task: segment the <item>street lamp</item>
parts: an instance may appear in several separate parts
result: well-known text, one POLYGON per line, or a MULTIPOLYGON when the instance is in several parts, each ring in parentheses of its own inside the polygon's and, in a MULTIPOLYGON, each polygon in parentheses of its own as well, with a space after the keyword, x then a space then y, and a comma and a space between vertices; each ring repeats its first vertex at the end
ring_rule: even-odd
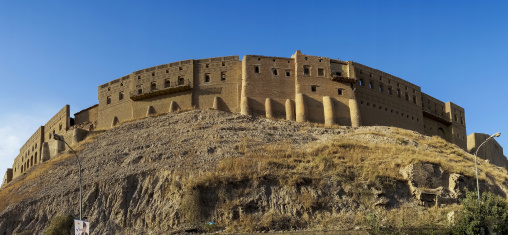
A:
POLYGON ((76 153, 68 143, 64 140, 63 136, 55 134, 53 134, 53 139, 57 140, 58 141, 63 141, 71 150, 75 155, 78 162, 79 170, 79 177, 80 197, 80 211, 79 220, 82 220, 82 186, 81 163, 77 154, 76 153))
POLYGON ((499 132, 496 133, 492 135, 483 142, 477 149, 475 153, 475 162, 476 176, 477 186, 478 202, 479 207, 480 205, 480 196, 479 183, 478 176, 477 159, 477 155, 478 151, 481 147, 481 146, 494 137, 499 137, 501 133, 499 132))

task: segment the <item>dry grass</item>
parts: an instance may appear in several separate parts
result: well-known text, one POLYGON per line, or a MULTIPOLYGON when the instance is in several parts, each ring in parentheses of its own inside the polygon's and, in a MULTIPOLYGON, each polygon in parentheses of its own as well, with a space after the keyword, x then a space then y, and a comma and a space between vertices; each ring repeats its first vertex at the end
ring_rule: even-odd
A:
MULTIPOLYGON (((71 157, 74 157, 74 155, 69 149, 59 155, 47 161, 42 164, 40 163, 29 170, 11 182, 6 186, 0 190, 0 198, 3 200, 0 200, 0 211, 3 211, 7 206, 21 201, 30 197, 31 193, 37 191, 39 186, 35 186, 30 189, 29 193, 18 193, 16 189, 20 188, 20 187, 28 182, 36 180, 40 178, 43 174, 47 174, 55 165, 71 157)), ((85 148, 87 144, 94 142, 103 132, 101 131, 96 131, 89 135, 84 140, 77 144, 71 146, 78 154, 85 148)))

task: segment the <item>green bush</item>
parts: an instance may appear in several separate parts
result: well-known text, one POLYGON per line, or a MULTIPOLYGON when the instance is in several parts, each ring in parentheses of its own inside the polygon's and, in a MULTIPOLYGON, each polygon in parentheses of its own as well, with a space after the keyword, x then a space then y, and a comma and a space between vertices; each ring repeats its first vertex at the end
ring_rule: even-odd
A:
POLYGON ((453 234, 481 234, 481 229, 487 234, 508 234, 508 204, 506 200, 490 192, 486 192, 481 195, 479 206, 476 192, 467 192, 466 197, 462 202, 463 208, 460 212, 451 232, 453 234))
POLYGON ((72 216, 70 215, 61 215, 53 218, 49 227, 44 233, 44 235, 64 235, 68 234, 72 227, 74 221, 72 216))

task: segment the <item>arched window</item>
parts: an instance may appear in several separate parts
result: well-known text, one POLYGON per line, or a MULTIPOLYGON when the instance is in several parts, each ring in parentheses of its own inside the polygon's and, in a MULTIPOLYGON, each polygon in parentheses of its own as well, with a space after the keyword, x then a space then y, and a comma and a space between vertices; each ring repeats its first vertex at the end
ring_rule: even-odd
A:
POLYGON ((123 100, 124 96, 123 92, 119 92, 119 100, 123 100))
POLYGON ((170 87, 170 80, 169 79, 165 79, 165 86, 166 88, 170 87))
POLYGON ((369 84, 369 88, 372 89, 374 88, 374 85, 372 81, 370 81, 369 84))
POLYGON ((111 97, 109 96, 107 96, 107 101, 106 99, 107 103, 107 104, 111 104, 111 97))
POLYGON ((379 92, 383 92, 383 86, 381 83, 379 86, 379 92))
POLYGON ((360 86, 364 86, 365 85, 363 79, 360 79, 359 82, 360 86))
POLYGON ((226 73, 225 72, 221 72, 221 81, 226 81, 226 73))
POLYGON ((157 90, 156 89, 156 82, 152 82, 151 85, 151 91, 157 90))
POLYGON ((204 81, 205 83, 209 83, 210 81, 210 75, 208 74, 205 75, 205 80, 204 81))
POLYGON ((278 75, 278 73, 277 69, 273 69, 273 71, 272 69, 273 75, 278 75))

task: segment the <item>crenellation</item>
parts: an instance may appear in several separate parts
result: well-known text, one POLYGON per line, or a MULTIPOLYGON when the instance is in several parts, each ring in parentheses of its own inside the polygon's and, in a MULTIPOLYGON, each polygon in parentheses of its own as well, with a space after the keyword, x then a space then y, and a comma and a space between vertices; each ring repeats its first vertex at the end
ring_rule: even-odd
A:
POLYGON ((398 127, 416 131, 428 135, 436 135, 466 150, 466 126, 464 109, 450 102, 445 103, 422 92, 420 87, 412 83, 382 71, 354 62, 309 55, 297 51, 290 58, 256 55, 245 55, 241 61, 237 55, 202 59, 191 59, 164 64, 135 71, 130 74, 98 86, 98 104, 76 113, 74 126, 70 126, 69 106, 67 105, 61 110, 34 134, 21 149, 19 154, 14 160, 12 172, 14 179, 32 166, 32 155, 38 155, 37 163, 52 158, 64 148, 51 138, 51 134, 56 133, 77 141, 84 139, 84 130, 107 129, 130 120, 185 109, 197 108, 204 109, 209 108, 277 119, 283 119, 301 122, 307 121, 329 125, 354 126, 381 125, 398 127))

